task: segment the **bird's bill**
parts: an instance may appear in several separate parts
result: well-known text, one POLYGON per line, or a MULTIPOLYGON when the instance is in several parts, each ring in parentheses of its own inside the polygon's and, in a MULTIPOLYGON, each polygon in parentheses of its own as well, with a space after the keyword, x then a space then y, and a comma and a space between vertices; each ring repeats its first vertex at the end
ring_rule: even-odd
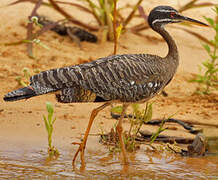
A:
POLYGON ((180 19, 181 20, 194 24, 200 26, 208 27, 208 25, 200 21, 190 18, 189 17, 181 16, 180 19))

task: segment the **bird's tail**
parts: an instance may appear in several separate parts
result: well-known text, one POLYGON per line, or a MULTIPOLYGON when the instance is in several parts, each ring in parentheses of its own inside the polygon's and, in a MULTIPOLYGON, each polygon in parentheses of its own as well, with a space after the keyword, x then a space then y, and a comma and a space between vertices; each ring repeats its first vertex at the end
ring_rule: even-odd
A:
POLYGON ((27 99, 29 98, 37 95, 31 86, 26 86, 28 87, 21 88, 14 91, 10 92, 4 96, 4 101, 15 101, 23 99, 27 99))

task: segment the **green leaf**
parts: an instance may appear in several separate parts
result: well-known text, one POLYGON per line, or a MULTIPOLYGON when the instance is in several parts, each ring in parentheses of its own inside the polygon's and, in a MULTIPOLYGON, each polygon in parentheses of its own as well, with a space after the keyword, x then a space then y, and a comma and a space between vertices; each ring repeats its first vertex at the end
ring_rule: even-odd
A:
POLYGON ((112 108, 111 111, 113 113, 121 114, 123 110, 123 106, 116 106, 112 108))
POLYGON ((41 42, 37 44, 39 45, 45 49, 50 50, 50 48, 46 45, 44 43, 41 42))
POLYGON ((119 39, 120 36, 123 28, 123 25, 121 24, 117 27, 116 31, 117 35, 117 39, 119 39))
POLYGON ((56 118, 54 118, 52 122, 52 126, 56 120, 56 118))
POLYGON ((148 103, 147 106, 146 111, 143 118, 143 121, 146 122, 150 121, 152 118, 153 111, 152 108, 153 103, 148 103))
POLYGON ((215 29, 217 32, 218 30, 218 24, 216 24, 215 29))
POLYGON ((43 115, 44 122, 46 127, 47 133, 49 131, 49 127, 46 117, 43 115))
POLYGON ((204 17, 207 22, 213 27, 214 27, 214 20, 211 18, 204 17))
POLYGON ((215 6, 215 9, 211 9, 217 14, 218 14, 218 6, 215 6))
POLYGON ((28 81, 31 76, 28 68, 23 68, 24 77, 25 77, 28 81))
POLYGON ((139 111, 139 104, 135 103, 133 104, 132 105, 133 111, 135 112, 139 111))
POLYGON ((150 144, 152 144, 159 135, 160 133, 166 130, 166 128, 163 128, 163 127, 165 123, 164 119, 161 123, 161 124, 156 133, 153 133, 150 139, 151 139, 150 144))
POLYGON ((114 19, 113 15, 111 14, 113 13, 109 13, 109 15, 111 19, 112 22, 114 19))
POLYGON ((209 69, 211 68, 211 65, 209 61, 207 61, 209 60, 205 61, 202 63, 204 67, 205 66, 208 70, 209 69))
POLYGON ((54 112, 52 104, 50 102, 46 102, 46 106, 48 113, 53 114, 53 110, 54 112))
POLYGON ((203 46, 208 53, 212 52, 211 51, 210 48, 208 44, 204 44, 203 46))
MULTIPOLYGON (((215 36, 214 41, 215 39, 215 43, 213 44, 217 44, 218 42, 218 32, 215 36)), ((216 25, 217 27, 217 32, 218 30, 218 24, 216 25)))

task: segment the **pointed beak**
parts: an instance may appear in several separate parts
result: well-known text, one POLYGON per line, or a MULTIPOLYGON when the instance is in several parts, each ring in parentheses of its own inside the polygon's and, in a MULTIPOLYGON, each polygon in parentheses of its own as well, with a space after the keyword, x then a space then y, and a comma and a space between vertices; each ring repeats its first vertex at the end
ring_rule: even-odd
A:
POLYGON ((180 20, 188 22, 196 25, 201 26, 207 27, 210 26, 200 21, 184 16, 180 15, 178 17, 179 21, 180 20))

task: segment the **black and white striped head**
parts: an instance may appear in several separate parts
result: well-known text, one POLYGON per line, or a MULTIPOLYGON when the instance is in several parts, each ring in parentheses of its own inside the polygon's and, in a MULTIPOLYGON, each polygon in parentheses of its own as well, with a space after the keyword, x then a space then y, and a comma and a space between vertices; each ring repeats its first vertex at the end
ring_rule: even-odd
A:
POLYGON ((150 13, 148 17, 148 22, 151 28, 155 29, 155 27, 160 27, 166 24, 171 23, 178 23, 183 21, 187 21, 200 25, 207 26, 209 26, 197 20, 192 19, 181 15, 181 14, 177 13, 179 12, 173 8, 169 6, 157 6, 159 7, 155 7, 150 13))

